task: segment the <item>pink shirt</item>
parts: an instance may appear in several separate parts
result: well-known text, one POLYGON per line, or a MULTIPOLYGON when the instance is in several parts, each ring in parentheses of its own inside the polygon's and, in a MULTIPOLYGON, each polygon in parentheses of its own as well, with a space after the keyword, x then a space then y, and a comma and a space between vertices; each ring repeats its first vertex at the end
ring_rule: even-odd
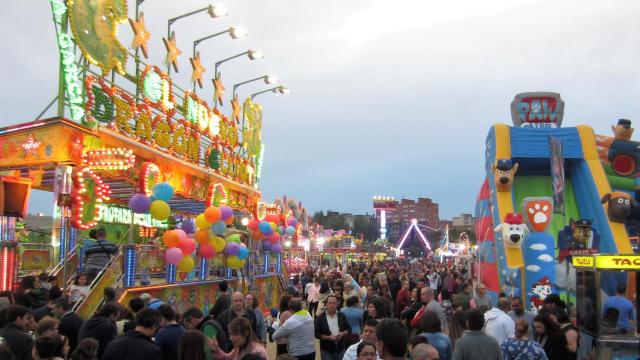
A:
POLYGON ((269 360, 269 356, 265 347, 258 343, 252 341, 252 344, 246 349, 240 353, 239 348, 233 348, 231 352, 227 354, 220 349, 215 353, 216 359, 227 360, 238 360, 248 354, 254 354, 258 355, 265 360, 269 360))

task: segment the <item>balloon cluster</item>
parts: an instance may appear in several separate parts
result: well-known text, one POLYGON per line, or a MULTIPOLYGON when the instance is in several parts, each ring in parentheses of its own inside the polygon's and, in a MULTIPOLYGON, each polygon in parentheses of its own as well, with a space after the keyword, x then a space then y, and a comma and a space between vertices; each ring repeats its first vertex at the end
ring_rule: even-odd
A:
POLYGON ((248 225, 249 230, 251 230, 253 238, 257 240, 262 240, 262 249, 265 251, 270 251, 276 253, 280 253, 282 250, 282 245, 281 240, 283 235, 293 236, 296 232, 297 220, 292 217, 286 220, 286 223, 279 215, 269 214, 264 217, 262 221, 255 220, 251 220, 248 225))
POLYGON ((143 214, 150 213, 153 218, 160 221, 168 220, 171 210, 168 202, 173 195, 174 191, 173 187, 169 183, 163 182, 155 185, 151 197, 141 193, 133 195, 129 201, 129 207, 134 213, 143 214))
POLYGON ((195 264, 194 258, 191 256, 195 249, 195 241, 187 236, 186 232, 181 229, 177 229, 175 230, 169 230, 164 233, 162 238, 163 242, 168 248, 165 253, 165 261, 169 264, 177 265, 178 271, 186 273, 192 271, 195 264))
POLYGON ((214 260, 214 265, 220 265, 226 254, 226 266, 233 269, 239 269, 243 267, 249 254, 247 246, 242 242, 239 234, 233 234, 224 238, 228 226, 233 224, 234 220, 233 209, 225 205, 217 207, 213 206, 208 207, 203 213, 198 215, 195 219, 195 225, 197 230, 194 237, 200 245, 199 253, 202 257, 214 260))

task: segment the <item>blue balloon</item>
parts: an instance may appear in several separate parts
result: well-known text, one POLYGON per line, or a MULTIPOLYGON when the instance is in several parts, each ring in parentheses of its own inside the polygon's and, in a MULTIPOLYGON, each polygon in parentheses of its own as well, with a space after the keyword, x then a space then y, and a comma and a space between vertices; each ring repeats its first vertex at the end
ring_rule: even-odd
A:
POLYGON ((286 229, 286 234, 291 236, 295 234, 295 228, 292 226, 288 226, 286 229))
POLYGON ((268 240, 263 240, 262 243, 262 247, 263 251, 270 251, 271 249, 271 245, 272 245, 270 241, 268 240))
POLYGON ((237 254, 236 255, 239 259, 243 260, 247 258, 249 254, 249 250, 245 247, 240 247, 240 248, 237 254))
POLYGON ((261 221, 259 224, 259 231, 266 235, 269 232, 273 233, 273 230, 269 222, 265 221, 261 221))
POLYGON ((219 222, 213 224, 211 228, 212 232, 217 235, 220 236, 224 235, 225 232, 227 227, 225 223, 223 221, 219 221, 219 222))
POLYGON ((170 200, 173 195, 174 189, 169 183, 163 182, 155 185, 153 189, 153 195, 157 200, 161 200, 167 202, 170 200))

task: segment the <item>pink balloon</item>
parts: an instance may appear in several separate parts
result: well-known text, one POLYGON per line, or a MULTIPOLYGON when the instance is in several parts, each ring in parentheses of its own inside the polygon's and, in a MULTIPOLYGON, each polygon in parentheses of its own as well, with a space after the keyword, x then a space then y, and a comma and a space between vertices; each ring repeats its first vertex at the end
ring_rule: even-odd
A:
POLYGON ((189 255, 195 250, 195 244, 194 240, 187 237, 186 238, 186 233, 184 238, 179 241, 178 248, 183 252, 181 253, 189 255))
POLYGON ((213 258, 216 254, 215 250, 212 246, 207 243, 200 245, 199 254, 204 258, 209 259, 213 258))
POLYGON ((174 230, 177 234, 180 240, 187 239, 188 237, 186 232, 181 229, 178 229, 174 230))
POLYGON ((182 251, 180 248, 174 247, 175 248, 170 248, 166 250, 165 255, 165 261, 169 264, 178 265, 184 256, 182 251))

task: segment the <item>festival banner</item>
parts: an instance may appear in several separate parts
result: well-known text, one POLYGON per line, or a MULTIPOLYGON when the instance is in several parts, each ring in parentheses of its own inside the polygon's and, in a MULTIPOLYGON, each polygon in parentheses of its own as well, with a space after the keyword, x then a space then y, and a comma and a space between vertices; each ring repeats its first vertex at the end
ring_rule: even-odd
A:
POLYGON ((565 209, 564 202, 565 194, 564 158, 563 155, 563 145, 560 139, 550 136, 549 137, 550 155, 551 173, 553 189, 554 213, 565 215, 565 209))

